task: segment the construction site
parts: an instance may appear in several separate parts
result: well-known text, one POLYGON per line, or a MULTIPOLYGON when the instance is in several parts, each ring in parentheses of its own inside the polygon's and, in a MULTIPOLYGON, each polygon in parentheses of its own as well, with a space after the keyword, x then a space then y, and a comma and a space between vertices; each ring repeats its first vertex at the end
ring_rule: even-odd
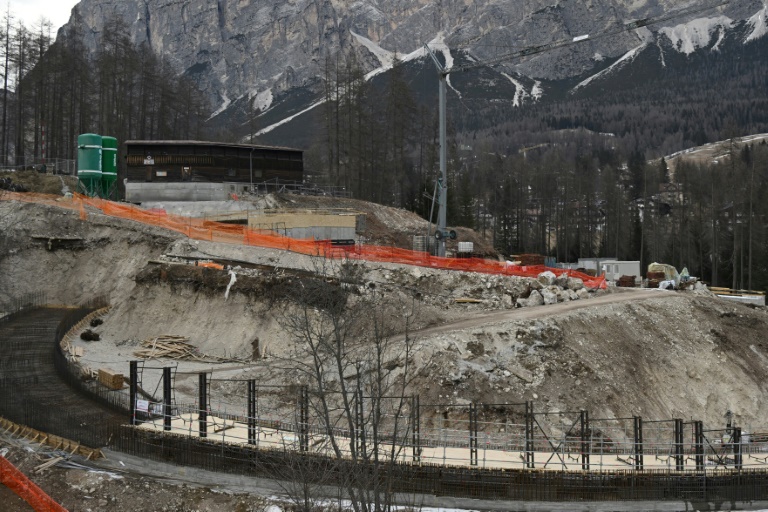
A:
POLYGON ((673 290, 614 286, 604 275, 499 259, 485 238, 470 230, 458 230, 443 259, 411 248, 430 226, 413 213, 357 201, 287 194, 248 196, 219 203, 159 202, 138 206, 90 197, 3 191, 0 203, 0 313, 2 442, 12 460, 56 502, 71 510, 246 510, 313 509, 295 501, 311 494, 313 508, 353 508, 354 490, 384 481, 401 506, 512 510, 598 510, 608 502, 612 510, 768 509, 768 416, 765 412, 768 310, 763 306, 724 300, 699 282, 673 290), (367 473, 381 471, 375 479, 350 482, 350 475, 367 473), (472 254, 459 257, 459 243, 472 243, 472 254), (143 501, 151 488, 155 501, 143 501))

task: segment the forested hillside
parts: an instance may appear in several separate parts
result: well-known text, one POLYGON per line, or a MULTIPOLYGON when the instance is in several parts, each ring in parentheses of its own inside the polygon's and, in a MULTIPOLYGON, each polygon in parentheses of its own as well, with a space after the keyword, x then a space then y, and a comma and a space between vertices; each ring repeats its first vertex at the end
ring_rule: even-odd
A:
POLYGON ((53 44, 49 26, 45 22, 33 28, 6 23, 2 36, 4 59, 5 92, 2 98, 2 152, 4 165, 22 165, 28 161, 38 161, 42 157, 44 138, 48 157, 71 159, 76 157, 76 139, 78 134, 92 132, 114 136, 121 142, 129 139, 198 138, 203 136, 203 123, 210 114, 210 108, 202 99, 194 83, 178 75, 166 57, 156 55, 145 45, 133 45, 121 21, 113 19, 105 30, 97 52, 93 54, 83 44, 83 26, 75 15, 53 44))
MULTIPOLYGON (((768 158, 764 144, 740 144, 739 136, 768 131, 768 45, 764 37, 746 44, 724 44, 687 55, 653 48, 637 56, 633 65, 594 81, 589 88, 572 88, 590 74, 542 85, 543 97, 519 104, 490 93, 488 84, 499 79, 489 68, 451 76, 449 95, 449 224, 478 228, 505 254, 536 252, 573 262, 577 257, 602 256, 670 262, 721 286, 768 288, 766 208, 759 200, 768 193, 768 158), (730 140, 726 158, 701 168, 682 165, 672 174, 658 158, 709 141, 730 140)), ((248 109, 225 125, 206 123, 213 110, 202 98, 190 76, 178 76, 168 58, 156 55, 146 44, 134 45, 120 19, 111 20, 95 54, 83 46, 83 27, 75 16, 53 45, 45 24, 33 29, 6 24, 4 35, 8 84, 2 97, 2 143, 6 166, 41 158, 45 136, 48 157, 75 158, 77 134, 95 132, 127 139, 187 139, 238 140, 238 134, 255 131, 248 109)), ((428 219, 436 186, 437 159, 436 73, 428 60, 395 63, 392 70, 368 80, 355 53, 326 58, 323 64, 321 105, 266 135, 246 141, 305 147, 306 180, 345 188, 353 197, 414 210, 428 219)))

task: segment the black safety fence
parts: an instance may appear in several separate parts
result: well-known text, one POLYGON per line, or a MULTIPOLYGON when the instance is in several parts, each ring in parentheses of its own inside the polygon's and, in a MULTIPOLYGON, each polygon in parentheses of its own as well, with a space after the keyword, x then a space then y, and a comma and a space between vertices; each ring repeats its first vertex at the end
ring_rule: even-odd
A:
POLYGON ((224 473, 291 480, 301 478, 312 484, 345 486, 351 475, 373 478, 374 473, 393 492, 481 499, 535 501, 651 501, 680 500, 698 502, 734 501, 739 502, 768 499, 768 473, 764 470, 718 470, 701 473, 680 473, 663 470, 637 470, 567 472, 540 470, 511 470, 462 467, 447 467, 435 464, 419 464, 385 461, 378 463, 334 459, 314 454, 282 449, 264 449, 171 433, 162 433, 126 426, 115 442, 116 449, 150 460, 200 468, 224 473))
POLYGON ((197 384, 197 401, 178 401, 175 392, 176 367, 135 361, 130 364, 127 389, 114 390, 83 374, 81 367, 69 360, 59 344, 67 333, 93 311, 105 305, 104 299, 76 308, 41 308, 29 301, 8 321, 0 322, 0 413, 10 420, 93 447, 107 446, 148 459, 224 472, 343 487, 353 481, 361 485, 384 482, 392 492, 490 499, 547 501, 616 500, 752 501, 768 499, 768 436, 747 433, 730 423, 724 428, 706 429, 701 421, 677 419, 651 420, 640 417, 595 418, 586 411, 539 412, 533 402, 506 404, 427 404, 415 396, 371 397, 358 388, 347 398, 348 408, 339 407, 345 397, 321 395, 304 386, 271 386, 253 380, 215 379, 208 372, 193 376, 197 384))

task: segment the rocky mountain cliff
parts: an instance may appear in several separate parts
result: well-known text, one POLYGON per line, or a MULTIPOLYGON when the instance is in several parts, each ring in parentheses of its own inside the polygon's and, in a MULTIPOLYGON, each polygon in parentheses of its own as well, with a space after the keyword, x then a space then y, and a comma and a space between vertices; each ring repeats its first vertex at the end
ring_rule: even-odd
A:
POLYGON ((423 43, 440 52, 449 65, 460 56, 469 61, 491 60, 505 54, 554 41, 616 31, 632 21, 657 17, 683 9, 703 8, 684 17, 603 38, 592 38, 586 43, 501 64, 515 91, 513 101, 534 100, 543 93, 536 87, 537 80, 561 80, 603 69, 631 59, 634 52, 663 41, 668 48, 686 54, 701 48, 715 49, 728 30, 740 29, 742 42, 765 35, 766 5, 763 0, 736 0, 717 8, 706 8, 723 2, 708 0, 694 0, 683 5, 677 0, 363 0, 352 2, 333 0, 309 0, 271 1, 219 0, 211 3, 200 0, 83 0, 75 7, 70 24, 82 22, 87 46, 94 51, 109 19, 121 18, 135 43, 147 42, 155 52, 164 55, 207 94, 218 114, 232 109, 269 111, 291 90, 309 91, 293 106, 296 112, 316 101, 326 57, 341 53, 354 52, 368 73, 389 68, 394 59, 409 60, 424 56, 423 43))

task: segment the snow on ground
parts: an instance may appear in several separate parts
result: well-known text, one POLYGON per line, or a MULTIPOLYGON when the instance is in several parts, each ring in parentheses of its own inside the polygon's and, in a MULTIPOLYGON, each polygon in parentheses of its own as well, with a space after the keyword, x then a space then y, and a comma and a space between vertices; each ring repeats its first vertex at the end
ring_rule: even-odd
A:
POLYGON ((291 120, 304 114, 325 103, 325 100, 320 100, 303 110, 276 123, 264 128, 256 133, 255 136, 259 136, 270 132, 276 128, 291 121, 291 120))
POLYGON ((228 108, 231 103, 231 102, 230 98, 225 94, 227 93, 223 93, 223 98, 221 106, 207 119, 210 120, 214 118, 223 112, 228 108))
POLYGON ((748 24, 753 27, 753 31, 745 40, 746 43, 760 38, 764 36, 768 33, 768 28, 766 24, 766 16, 768 13, 768 3, 767 1, 763 8, 748 20, 748 24))
POLYGON ((522 102, 528 95, 524 88, 523 84, 506 73, 501 72, 502 76, 506 77, 509 81, 515 85, 516 89, 515 95, 513 101, 513 105, 516 107, 520 106, 522 102))
POLYGON ((544 90, 542 86, 540 81, 536 81, 533 86, 529 95, 537 101, 540 100, 543 94, 544 90))
POLYGON ((731 28, 734 24, 733 20, 725 16, 721 16, 710 18, 701 18, 693 20, 687 23, 678 25, 674 27, 664 27, 659 32, 665 35, 676 49, 684 54, 689 55, 698 49, 707 47, 710 43, 713 32, 731 28))
POLYGON ((267 89, 258 93, 256 89, 249 94, 252 99, 255 95, 254 106, 262 112, 266 111, 271 106, 273 99, 272 89, 267 89))
POLYGON ((350 34, 361 44, 367 48, 378 60, 380 64, 380 68, 376 71, 383 69, 391 69, 394 63, 395 55, 394 53, 384 49, 373 41, 351 30, 350 29, 350 34))
POLYGON ((641 45, 629 51, 616 62, 604 70, 596 74, 591 76, 578 84, 573 88, 572 92, 574 92, 580 88, 585 86, 597 79, 607 75, 616 69, 617 69, 632 61, 648 44, 647 42, 643 42, 641 45))

